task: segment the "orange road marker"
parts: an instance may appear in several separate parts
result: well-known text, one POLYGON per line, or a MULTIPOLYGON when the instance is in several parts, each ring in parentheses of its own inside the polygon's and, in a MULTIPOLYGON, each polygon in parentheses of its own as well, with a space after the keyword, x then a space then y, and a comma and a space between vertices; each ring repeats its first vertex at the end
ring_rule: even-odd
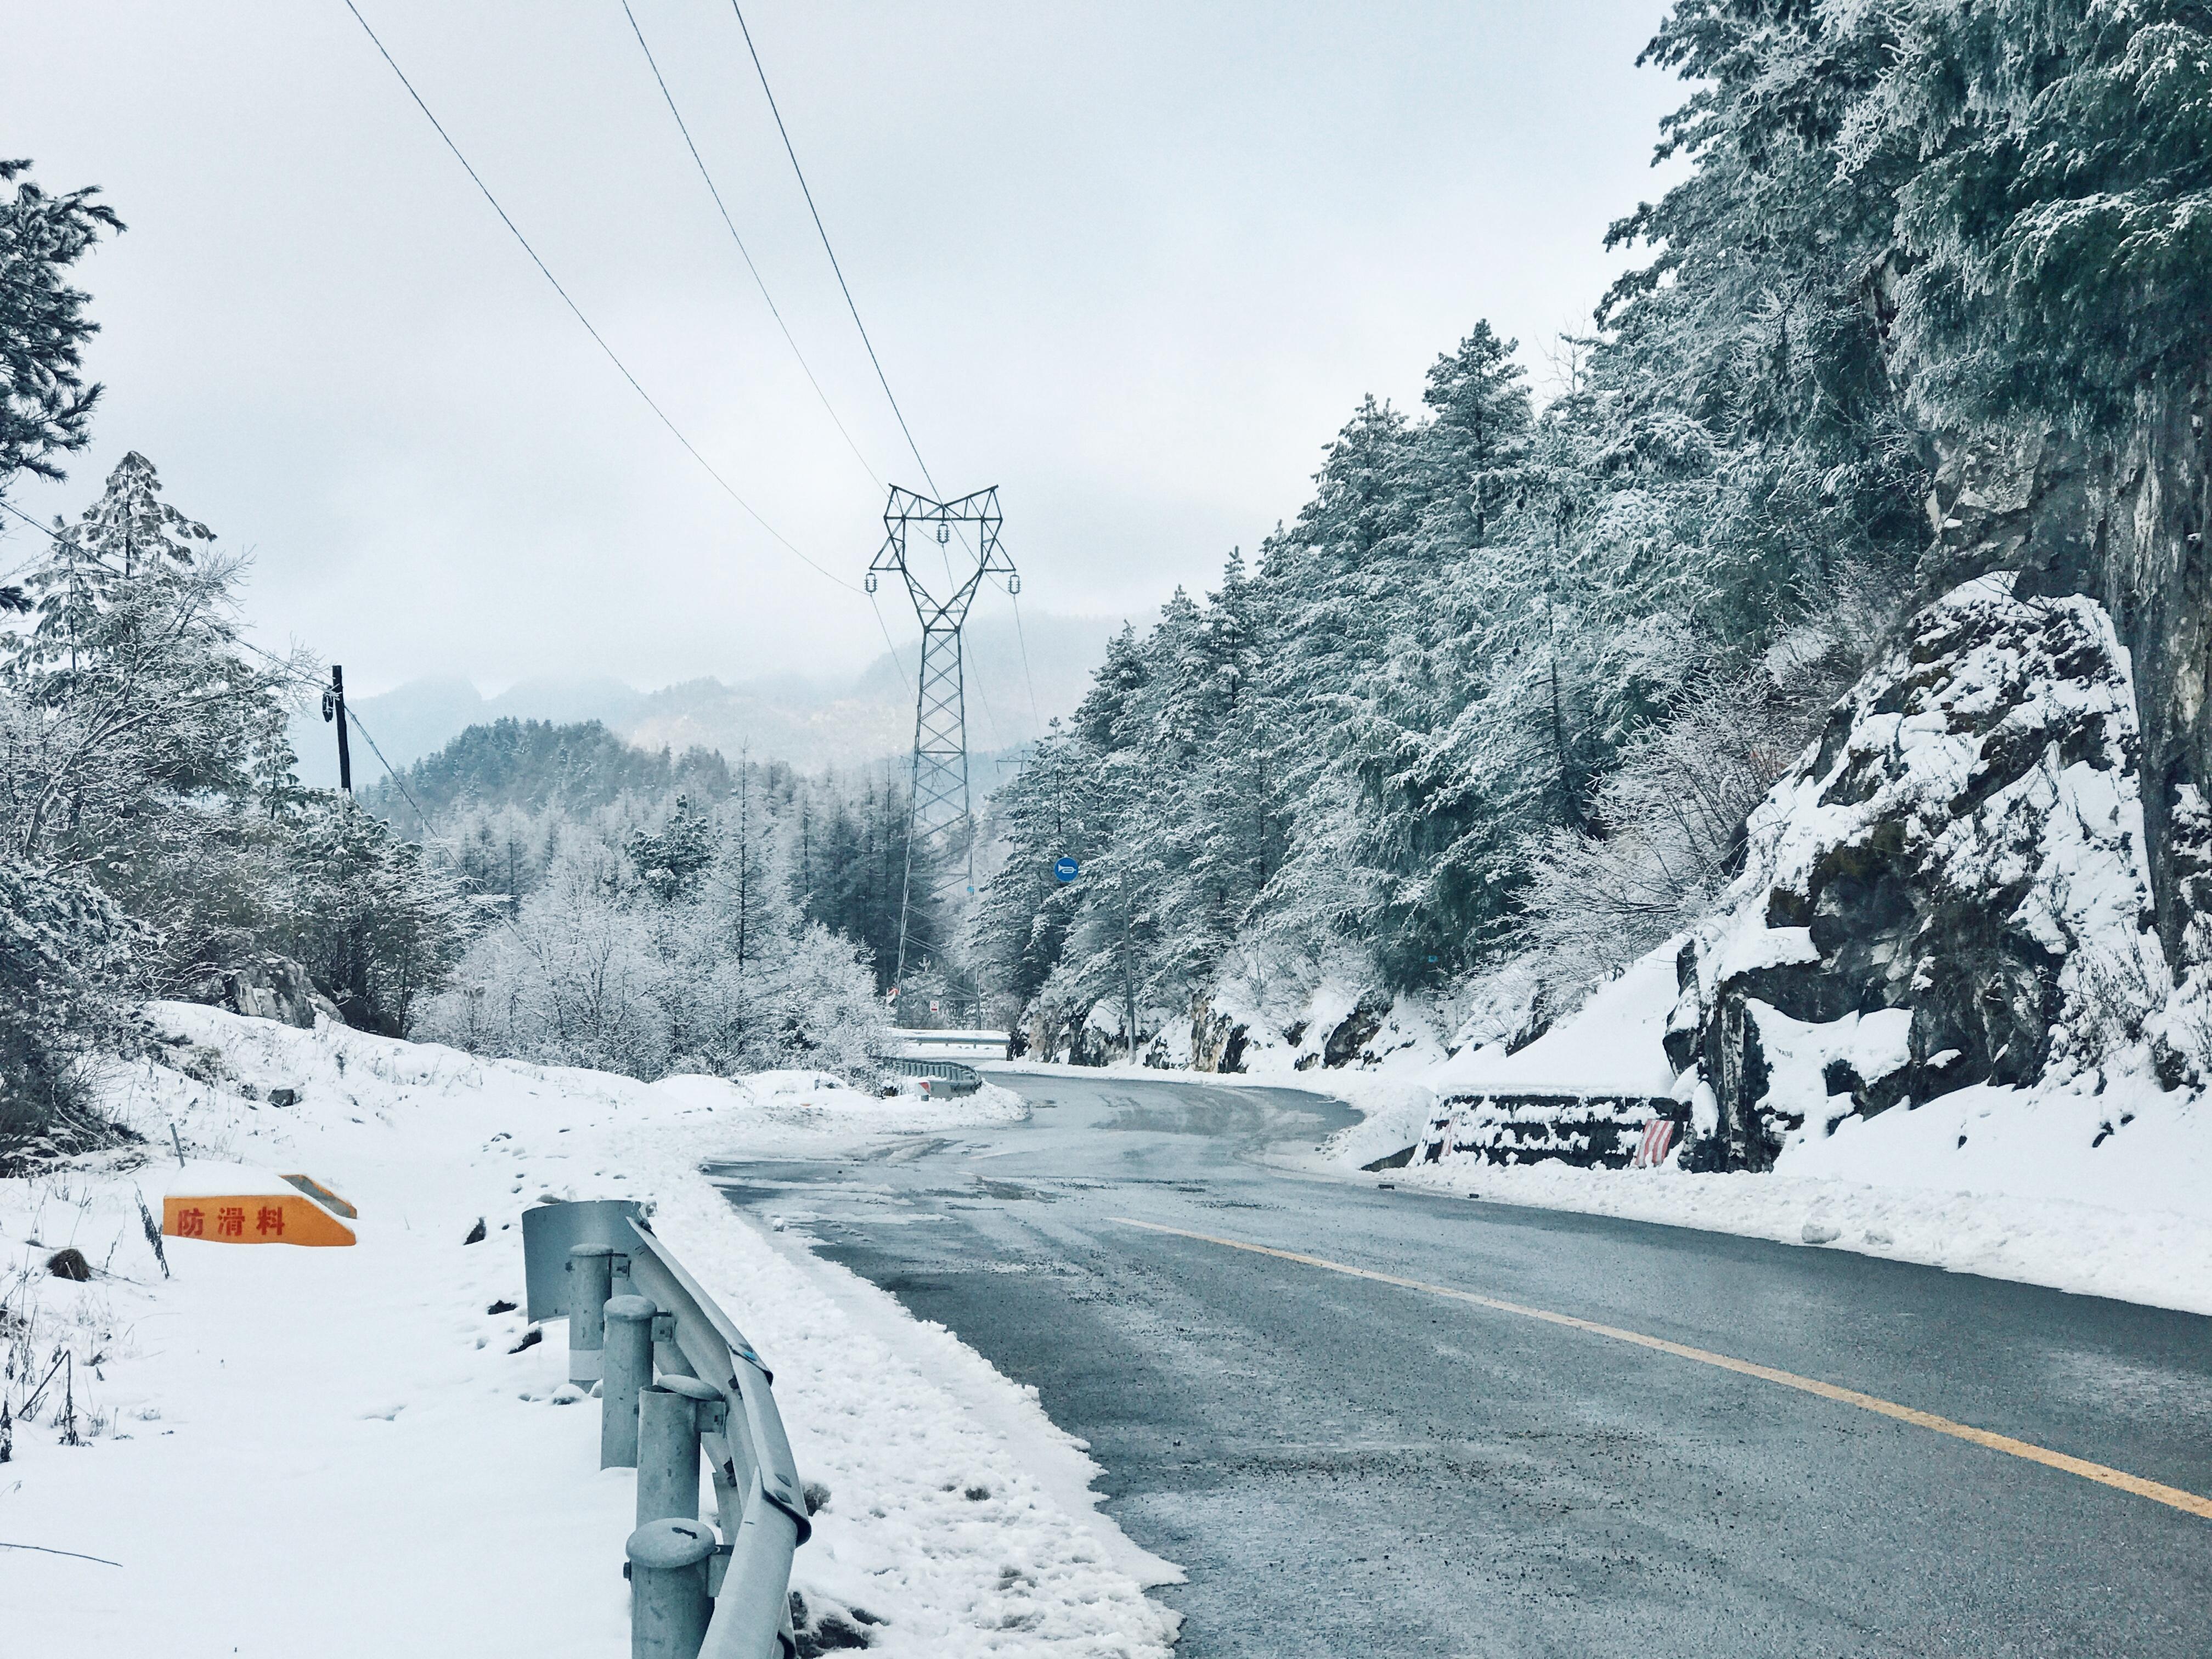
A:
POLYGON ((314 1247, 351 1246, 356 1243, 353 1230, 304 1194, 262 1194, 167 1195, 163 1198, 162 1232, 169 1237, 233 1244, 274 1243, 314 1247))

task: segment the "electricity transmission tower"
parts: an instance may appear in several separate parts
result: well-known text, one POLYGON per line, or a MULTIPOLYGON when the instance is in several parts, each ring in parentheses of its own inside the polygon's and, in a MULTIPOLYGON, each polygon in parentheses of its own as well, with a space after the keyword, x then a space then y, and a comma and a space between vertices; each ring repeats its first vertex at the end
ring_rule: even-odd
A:
MULTIPOLYGON (((965 732, 962 630, 975 594, 987 575, 1003 577, 1010 593, 1019 592, 1019 576, 998 542, 1001 517, 994 487, 945 503, 892 485, 884 514, 887 538, 866 575, 866 590, 874 593, 881 575, 895 574, 903 580, 923 629, 910 781, 909 818, 894 989, 903 986, 915 906, 956 885, 973 888, 975 842, 965 732), (945 576, 944 598, 938 597, 916 566, 933 542, 945 576), (974 546, 964 530, 973 526, 974 546)), ((927 950, 933 943, 916 938, 912 942, 927 950)))

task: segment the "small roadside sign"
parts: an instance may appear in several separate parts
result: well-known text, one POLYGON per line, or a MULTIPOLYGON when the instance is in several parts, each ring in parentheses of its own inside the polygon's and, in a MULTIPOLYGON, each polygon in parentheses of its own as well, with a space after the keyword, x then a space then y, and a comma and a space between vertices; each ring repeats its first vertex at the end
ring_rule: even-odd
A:
POLYGON ((1080 867, 1078 860, 1072 857, 1064 855, 1058 859, 1054 866, 1054 873, 1057 880, 1062 884, 1071 883, 1078 878, 1080 867))
POLYGON ((167 1237, 231 1243, 275 1243, 315 1247, 352 1246, 356 1241, 352 1229, 304 1194, 279 1194, 264 1192, 242 1194, 168 1194, 163 1198, 162 1232, 167 1237))

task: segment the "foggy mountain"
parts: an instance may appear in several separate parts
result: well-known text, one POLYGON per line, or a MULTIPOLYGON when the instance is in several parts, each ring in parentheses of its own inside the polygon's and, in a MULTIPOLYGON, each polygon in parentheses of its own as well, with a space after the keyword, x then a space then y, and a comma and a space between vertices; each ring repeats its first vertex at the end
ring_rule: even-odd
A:
MULTIPOLYGON (((864 763, 905 753, 912 738, 916 641, 902 641, 896 662, 886 653, 848 682, 823 682, 795 676, 690 680, 648 692, 604 677, 527 679, 489 697, 459 677, 422 678, 353 702, 353 709, 395 769, 434 752, 469 726, 506 718, 564 722, 596 720, 634 743, 651 748, 705 746, 733 759, 781 760, 805 770, 864 763)), ((1071 712, 1084 694, 1120 618, 1024 617, 1035 709, 1024 674, 1023 642, 1012 622, 995 618, 972 623, 966 634, 968 720, 970 749, 979 755, 1016 749, 1037 737, 1041 722, 1071 712)), ((330 729, 312 708, 294 719, 292 734, 302 782, 325 788, 337 783, 335 743, 330 729)), ((383 769, 356 732, 353 745, 356 784, 365 787, 382 777, 383 769)))

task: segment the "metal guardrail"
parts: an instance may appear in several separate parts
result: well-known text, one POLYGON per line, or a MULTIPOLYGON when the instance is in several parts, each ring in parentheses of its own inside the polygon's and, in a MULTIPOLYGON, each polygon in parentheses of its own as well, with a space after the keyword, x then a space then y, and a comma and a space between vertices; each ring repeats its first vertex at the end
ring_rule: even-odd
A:
POLYGON ((952 1097, 975 1093, 981 1086, 981 1075, 971 1066, 955 1061, 902 1056, 872 1055, 875 1064, 896 1074, 945 1082, 950 1086, 941 1091, 952 1097))
POLYGON ((893 1028, 890 1035, 902 1042, 913 1045, 972 1048, 1008 1048, 1011 1039, 1008 1032, 983 1030, 939 1030, 925 1028, 893 1028))
POLYGON ((1656 1121, 1686 1124, 1689 1108, 1668 1097, 1596 1089, 1516 1084, 1456 1092, 1437 1102, 1422 1139, 1408 1152, 1407 1161, 1418 1164, 1440 1162, 1447 1155, 1472 1152, 1494 1165, 1556 1161, 1582 1167, 1619 1169, 1641 1166, 1646 1131, 1656 1121))
POLYGON ((793 1553, 811 1531, 791 1449, 772 1395, 772 1376, 743 1334, 680 1265, 633 1201, 605 1200, 536 1206, 523 1215, 528 1318, 568 1320, 570 1381, 602 1389, 601 1465, 639 1469, 637 1526, 626 1546, 633 1590, 633 1659, 791 1659, 796 1651, 787 1597, 793 1553), (719 1534, 698 1518, 698 1468, 702 1451, 712 1479, 719 1534))

